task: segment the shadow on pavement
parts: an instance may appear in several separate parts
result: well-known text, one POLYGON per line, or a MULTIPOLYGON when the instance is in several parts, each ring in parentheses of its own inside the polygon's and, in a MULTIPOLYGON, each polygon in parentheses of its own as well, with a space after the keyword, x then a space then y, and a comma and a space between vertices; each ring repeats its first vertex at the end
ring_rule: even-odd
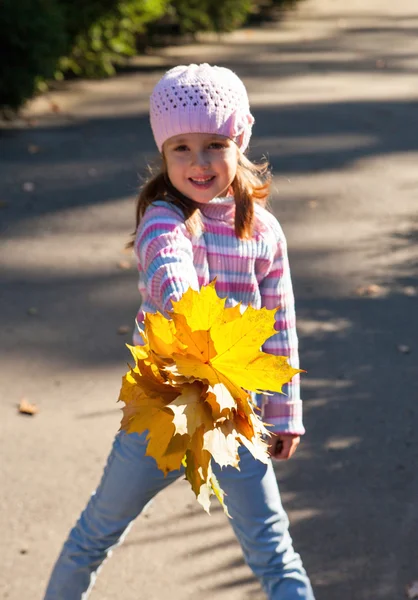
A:
MULTIPOLYGON (((416 347, 418 336, 417 297, 402 292, 403 285, 418 289, 418 222, 416 213, 405 215, 410 224, 402 233, 394 229, 366 242, 365 252, 386 252, 386 295, 377 298, 335 294, 339 282, 309 274, 302 266, 324 260, 321 249, 306 248, 291 252, 301 333, 301 364, 308 372, 303 381, 307 434, 295 460, 275 466, 284 494, 285 505, 292 515, 292 535, 322 600, 391 600, 393 589, 403 589, 405 582, 414 577, 412 564, 418 520, 416 502, 418 482, 414 472, 418 457, 416 347)), ((1 139, 1 199, 7 202, 1 210, 1 231, 6 243, 30 237, 38 245, 48 236, 84 232, 105 235, 116 227, 122 239, 130 233, 131 221, 124 217, 120 222, 90 219, 89 211, 134 195, 138 181, 138 169, 155 154, 146 116, 99 118, 57 128, 53 126, 3 132, 1 139), (69 223, 69 214, 83 208, 81 220, 69 223), (35 183, 32 193, 21 192, 25 182, 35 183), (40 148, 35 154, 28 154, 29 144, 40 148)), ((61 276, 43 269, 27 269, 25 255, 21 257, 18 268, 3 268, 3 289, 0 301, 0 327, 5 337, 4 352, 19 353, 23 361, 33 353, 77 365, 93 366, 125 361, 124 339, 114 334, 119 324, 132 322, 137 308, 136 276, 133 271, 61 276), (25 316, 22 306, 42 306, 39 318, 25 316)), ((386 100, 355 101, 255 107, 256 122, 253 154, 267 152, 277 175, 321 173, 353 167, 360 160, 418 151, 418 101, 386 100)), ((376 71, 375 57, 333 60, 297 58, 298 53, 333 53, 379 36, 384 51, 377 56, 386 62, 387 77, 396 72, 416 73, 418 68, 396 63, 399 57, 390 51, 392 35, 414 38, 418 28, 399 29, 389 26, 345 29, 336 38, 293 44, 266 45, 265 50, 278 55, 274 64, 247 64, 249 45, 233 46, 233 53, 243 51, 235 70, 247 77, 280 77, 308 72, 376 71), (280 58, 280 54, 293 53, 292 62, 280 58)), ((295 200, 285 212, 285 224, 304 219, 305 208, 295 200)), ((234 66, 227 44, 224 63, 234 66)), ((251 580, 230 582, 231 587, 252 584, 251 580)), ((263 46, 251 46, 254 56, 263 52, 263 46)), ((418 192, 418 182, 411 181, 411 194, 418 192)), ((91 413, 83 418, 99 418, 101 413, 91 413)), ((344 249, 335 249, 335 258, 344 249)), ((202 546, 201 553, 213 550, 202 546)), ((211 570, 201 576, 212 577, 211 570)))
MULTIPOLYGON (((145 176, 144 165, 155 162, 156 156, 146 116, 128 118, 91 119, 87 122, 59 128, 47 127, 15 132, 0 139, 2 182, 2 197, 6 203, 1 210, 0 232, 11 237, 33 230, 33 220, 73 208, 105 204, 123 197, 135 195, 141 177, 145 176), (22 189, 26 181, 35 184, 34 192, 23 193, 22 189), (40 149, 36 155, 30 155, 26 149, 32 145, 40 149)), ((418 101, 370 101, 286 105, 253 109, 257 124, 251 154, 256 161, 263 154, 267 154, 276 176, 324 172, 350 167, 360 160, 418 151, 416 131, 418 126, 418 101)), ((100 227, 111 227, 111 223, 100 222, 100 227)), ((418 183, 414 181, 409 184, 418 190, 418 183)), ((34 226, 42 231, 41 223, 34 226)))

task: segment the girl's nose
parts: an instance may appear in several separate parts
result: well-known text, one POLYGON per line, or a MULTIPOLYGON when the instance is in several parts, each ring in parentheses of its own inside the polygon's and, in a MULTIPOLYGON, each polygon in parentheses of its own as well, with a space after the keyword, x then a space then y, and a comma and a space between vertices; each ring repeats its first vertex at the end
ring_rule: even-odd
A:
POLYGON ((196 152, 193 157, 193 164, 202 168, 208 168, 210 163, 209 162, 209 158, 206 152, 196 152))

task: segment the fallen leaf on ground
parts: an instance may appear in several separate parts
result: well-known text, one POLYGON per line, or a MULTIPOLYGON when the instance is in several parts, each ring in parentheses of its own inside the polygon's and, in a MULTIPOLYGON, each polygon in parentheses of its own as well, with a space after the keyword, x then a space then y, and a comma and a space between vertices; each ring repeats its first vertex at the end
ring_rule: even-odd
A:
POLYGON ((407 354, 411 351, 409 346, 401 344, 402 345, 398 345, 398 350, 400 353, 407 354))
POLYGON ((22 186, 22 190, 26 192, 33 192, 35 189, 35 184, 32 182, 25 182, 22 186))
POLYGON ((39 121, 33 118, 29 117, 23 117, 24 122, 25 122, 28 127, 34 127, 39 124, 38 123, 39 121))
POLYGON ((49 104, 51 112, 57 113, 61 112, 61 108, 60 107, 56 102, 52 101, 51 100, 49 104))
POLYGON ((125 261, 121 260, 123 261, 119 261, 118 266, 121 270, 128 270, 131 268, 131 264, 129 261, 125 261))
POLYGON ((31 307, 27 309, 27 314, 31 316, 36 316, 38 313, 38 309, 35 307, 31 307))
POLYGON ((5 208, 10 204, 9 202, 4 200, 0 200, 0 209, 5 208))
POLYGON ((30 144, 27 149, 30 154, 35 154, 39 152, 40 151, 40 147, 39 146, 34 144, 30 144))
POLYGON ((403 293, 407 296, 413 297, 418 295, 418 288, 417 288, 413 286, 407 286, 402 289, 403 293))
POLYGON ((168 318, 158 313, 145 315, 143 346, 128 346, 135 360, 135 365, 123 378, 119 400, 125 403, 121 428, 129 433, 147 431, 147 454, 155 459, 159 468, 165 473, 184 467, 186 476, 200 504, 209 513, 211 495, 215 495, 227 511, 224 501, 224 494, 212 472, 211 461, 217 462, 221 467, 228 466, 239 468, 239 447, 244 444, 257 460, 267 463, 268 459, 266 438, 268 431, 258 416, 250 392, 264 391, 281 392, 284 384, 301 371, 290 366, 286 357, 272 355, 259 351, 265 341, 275 333, 275 310, 247 308, 242 311, 240 306, 225 308, 225 300, 217 296, 214 282, 196 291, 189 288, 178 302, 173 302, 173 309, 168 318))
POLYGON ((359 296, 372 297, 376 297, 384 295, 385 291, 383 287, 376 284, 372 284, 364 286, 359 286, 356 290, 356 294, 359 296))
POLYGON ((128 334, 131 330, 132 329, 130 326, 126 325, 122 325, 117 329, 117 333, 120 335, 124 335, 128 334))
POLYGON ((406 594, 407 598, 412 600, 413 599, 418 598, 418 579, 417 581, 411 582, 406 588, 406 594))
POLYGON ((38 407, 35 405, 30 403, 24 398, 23 397, 19 404, 18 409, 19 413, 24 414, 30 415, 34 415, 38 413, 39 411, 38 407))

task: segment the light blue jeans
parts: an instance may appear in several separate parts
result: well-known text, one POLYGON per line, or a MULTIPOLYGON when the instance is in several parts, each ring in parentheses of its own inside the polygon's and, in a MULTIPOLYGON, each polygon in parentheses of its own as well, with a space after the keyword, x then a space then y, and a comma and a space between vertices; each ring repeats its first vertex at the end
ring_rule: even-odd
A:
MULTIPOLYGON (((92 587, 98 569, 112 547, 121 542, 123 535, 131 521, 139 515, 147 503, 160 491, 182 475, 182 471, 171 472, 165 478, 153 458, 145 456, 146 444, 145 435, 129 434, 121 433, 117 434, 99 486, 70 534, 54 567, 44 600, 86 600, 92 587)), ((271 462, 266 465, 255 459, 243 446, 240 450, 240 471, 231 467, 221 469, 213 462, 214 472, 227 495, 226 501, 231 518, 230 522, 241 545, 247 563, 260 580, 269 600, 314 600, 312 589, 298 554, 294 551, 288 529, 288 518, 282 506, 275 476, 271 462)))

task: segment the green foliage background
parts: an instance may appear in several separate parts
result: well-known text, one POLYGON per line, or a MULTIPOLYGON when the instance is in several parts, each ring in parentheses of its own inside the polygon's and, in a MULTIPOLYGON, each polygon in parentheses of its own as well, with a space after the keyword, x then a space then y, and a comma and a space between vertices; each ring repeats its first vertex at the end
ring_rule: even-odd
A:
POLYGON ((115 71, 115 66, 137 53, 137 41, 140 34, 152 44, 152 38, 165 21, 165 31, 170 30, 178 34, 194 34, 201 31, 211 31, 218 32, 231 31, 244 24, 251 14, 295 2, 294 0, 84 0, 2 0, 0 15, 0 109, 17 110, 40 89, 44 89, 47 80, 64 78, 69 75, 88 77, 100 77, 112 75, 115 71))
POLYGON ((53 77, 57 66, 57 59, 67 51, 69 43, 65 25, 65 18, 62 10, 55 0, 3 0, 0 9, 0 54, 2 58, 0 64, 0 106, 14 109, 19 107, 24 101, 32 96, 41 80, 53 77))

